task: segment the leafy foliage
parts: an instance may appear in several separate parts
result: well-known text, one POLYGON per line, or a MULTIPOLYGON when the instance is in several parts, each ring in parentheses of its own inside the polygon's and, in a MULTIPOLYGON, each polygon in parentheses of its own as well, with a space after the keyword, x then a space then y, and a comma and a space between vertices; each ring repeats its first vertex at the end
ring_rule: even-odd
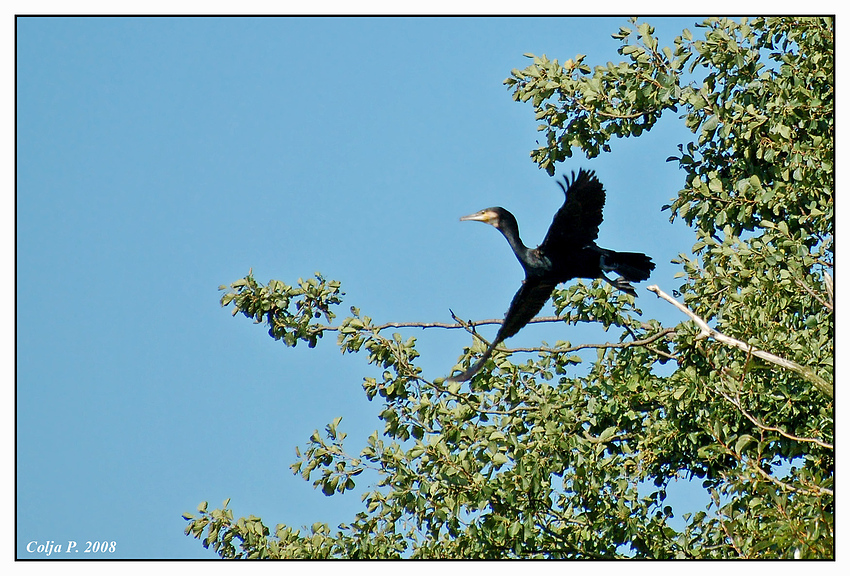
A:
MULTIPOLYGON (((337 325, 317 323, 335 319, 331 307, 341 302, 340 284, 317 276, 292 287, 274 280, 264 287, 250 275, 232 284, 221 303, 270 327, 270 335, 292 347, 302 340, 313 347, 326 331, 335 332, 342 353, 360 353, 381 372, 362 381, 367 397, 382 402, 383 433, 375 432, 355 456, 346 451, 339 418, 311 437, 292 469, 329 495, 356 489, 356 476, 371 468, 380 480, 362 495, 364 510, 333 531, 320 522, 303 531, 280 524, 271 532, 258 517, 234 519, 227 505, 211 512, 203 502, 197 516, 186 513, 187 531, 225 558, 512 558, 727 558, 832 557, 834 553, 833 270, 834 24, 830 18, 761 18, 750 20, 707 19, 699 41, 687 29, 668 47, 660 48, 651 25, 633 20, 614 35, 626 61, 591 68, 580 55, 564 64, 540 56, 506 80, 516 100, 532 103, 547 143, 531 155, 549 173, 577 147, 590 157, 608 150, 610 137, 640 136, 668 110, 679 111, 695 138, 679 147, 684 186, 667 209, 693 227, 697 239, 690 254, 680 254, 683 304, 719 332, 746 344, 743 350, 702 334, 691 319, 671 328, 642 318, 631 296, 612 292, 608 285, 576 283, 555 292, 554 302, 562 323, 602 323, 616 339, 604 344, 540 346, 535 360, 515 363, 510 350, 497 349, 484 371, 465 384, 426 379, 417 364, 416 340, 388 332, 399 325, 377 325, 355 308, 337 325), (667 523, 675 511, 664 502, 670 481, 679 478, 699 479, 712 500, 706 509, 687 513, 685 529, 676 531, 667 523), (788 370, 754 356, 761 349, 805 367, 800 371, 788 370), (580 348, 596 348, 596 362, 581 362, 580 348)), ((465 367, 486 345, 475 339, 457 366, 465 367)))

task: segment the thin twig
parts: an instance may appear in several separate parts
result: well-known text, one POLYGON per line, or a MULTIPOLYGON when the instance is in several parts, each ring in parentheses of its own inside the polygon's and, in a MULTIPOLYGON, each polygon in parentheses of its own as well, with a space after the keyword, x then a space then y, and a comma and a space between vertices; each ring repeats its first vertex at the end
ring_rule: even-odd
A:
MULTIPOLYGON (((798 279, 795 279, 796 283, 803 288, 814 298, 826 308, 832 311, 834 308, 833 304, 827 302, 823 299, 810 287, 804 282, 798 279)), ((830 295, 830 299, 832 298, 831 294, 831 290, 828 290, 828 294, 830 295)))
POLYGON ((830 489, 822 487, 816 484, 805 484, 807 488, 799 488, 778 479, 766 472, 759 464, 756 458, 747 458, 733 450, 713 432, 709 432, 714 439, 723 447, 725 452, 737 460, 742 466, 750 468, 754 470, 766 480, 786 491, 800 493, 817 494, 834 496, 834 491, 830 489))
MULTIPOLYGON (((484 325, 501 324, 505 321, 502 319, 492 319, 473 321, 463 321, 451 314, 456 319, 456 323, 429 322, 390 322, 382 324, 364 327, 367 329, 379 332, 391 328, 421 328, 466 329, 484 325)), ((543 323, 562 322, 566 319, 556 316, 551 316, 547 317, 538 317, 531 320, 527 323, 543 323)), ((328 331, 338 331, 341 326, 317 325, 312 327, 317 330, 328 331)))
POLYGON ((825 495, 834 496, 834 491, 815 484, 812 484, 810 489, 806 490, 796 488, 791 485, 781 481, 771 475, 764 470, 756 463, 752 459, 747 459, 747 461, 751 467, 767 480, 787 491, 805 493, 810 493, 814 492, 825 495))
POLYGON ((749 557, 744 554, 737 544, 733 536, 728 529, 723 518, 724 515, 721 509, 720 500, 716 490, 711 489, 710 494, 713 502, 717 510, 716 516, 719 523, 730 544, 741 557, 746 558, 749 557))
MULTIPOLYGON (((657 340, 669 334, 677 332, 675 328, 666 328, 661 331, 653 335, 648 337, 627 342, 595 344, 584 344, 563 348, 541 347, 513 348, 497 348, 497 350, 508 353, 521 352, 567 353, 584 349, 619 349, 637 346, 644 346, 657 340)), ((673 358, 674 357, 657 350, 657 353, 673 358)))
MULTIPOLYGON (((651 336, 639 340, 634 333, 628 326, 623 326, 635 340, 630 342, 595 344, 584 344, 563 348, 541 347, 520 347, 516 348, 498 347, 496 351, 510 354, 520 352, 535 353, 566 353, 586 349, 619 349, 637 346, 644 346, 676 331, 674 328, 667 328, 651 336)), ((467 322, 460 319, 452 312, 452 316, 459 324, 484 343, 489 346, 489 342, 474 330, 474 326, 492 323, 502 323, 502 321, 487 320, 475 322, 467 322)), ((562 321, 566 319, 557 317, 541 317, 533 319, 528 323, 562 321)), ((675 356, 650 347, 654 353, 675 360, 675 356)), ((453 325, 441 325, 440 327, 450 326, 457 327, 453 325)))
POLYGON ((810 438, 798 437, 787 433, 781 429, 776 427, 766 425, 762 423, 744 409, 740 402, 740 399, 734 399, 718 388, 717 392, 740 411, 741 413, 757 427, 765 431, 776 432, 782 436, 794 441, 813 443, 830 450, 835 450, 833 445, 814 438, 810 438))
MULTIPOLYGON (((834 303, 834 294, 833 281, 832 276, 828 273, 824 271, 825 286, 829 297, 830 303, 834 303)), ((832 306, 829 307, 832 309, 832 306)))

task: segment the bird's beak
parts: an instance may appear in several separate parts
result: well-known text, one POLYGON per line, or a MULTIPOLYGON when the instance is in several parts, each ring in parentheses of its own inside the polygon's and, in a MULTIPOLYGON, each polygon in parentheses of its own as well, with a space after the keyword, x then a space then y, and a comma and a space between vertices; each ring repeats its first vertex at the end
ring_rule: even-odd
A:
POLYGON ((490 210, 483 210, 472 214, 461 217, 459 221, 479 221, 493 225, 496 214, 490 210))

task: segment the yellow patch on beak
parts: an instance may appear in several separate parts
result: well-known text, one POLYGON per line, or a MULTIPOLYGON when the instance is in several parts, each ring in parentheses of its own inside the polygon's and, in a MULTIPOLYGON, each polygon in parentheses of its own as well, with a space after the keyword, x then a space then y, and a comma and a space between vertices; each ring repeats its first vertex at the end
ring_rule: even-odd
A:
POLYGON ((498 215, 494 211, 489 209, 485 209, 470 215, 464 216, 460 218, 460 221, 478 221, 486 223, 491 225, 495 225, 498 220, 498 215))

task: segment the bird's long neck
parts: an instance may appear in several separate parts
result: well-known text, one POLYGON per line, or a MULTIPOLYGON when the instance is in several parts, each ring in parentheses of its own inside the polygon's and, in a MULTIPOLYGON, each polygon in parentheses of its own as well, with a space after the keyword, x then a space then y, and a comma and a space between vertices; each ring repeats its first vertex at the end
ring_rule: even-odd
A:
POLYGON ((519 235, 518 225, 516 219, 509 213, 501 217, 497 228, 505 236, 515 255, 525 270, 532 259, 531 250, 524 245, 519 235))

